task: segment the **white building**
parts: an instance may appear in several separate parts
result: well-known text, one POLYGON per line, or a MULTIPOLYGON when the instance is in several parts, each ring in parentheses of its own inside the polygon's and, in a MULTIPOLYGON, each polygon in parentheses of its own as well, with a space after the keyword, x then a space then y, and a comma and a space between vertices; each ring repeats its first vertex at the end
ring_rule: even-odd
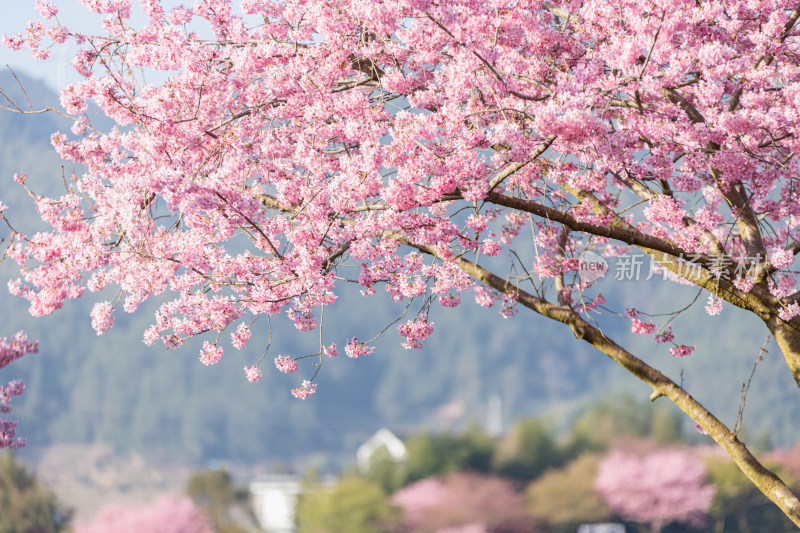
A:
POLYGON ((273 475, 251 482, 250 489, 254 512, 262 529, 267 533, 295 533, 295 519, 297 500, 301 487, 301 480, 298 476, 290 475, 273 475))
POLYGON ((356 450, 356 465, 359 471, 364 472, 369 471, 371 459, 376 451, 382 448, 387 450, 391 458, 397 461, 405 461, 407 458, 407 452, 405 444, 396 435, 386 428, 383 428, 378 431, 356 450))
MULTIPOLYGON (((251 482, 249 488, 252 501, 253 510, 261 528, 267 533, 295 533, 297 500, 302 486, 302 478, 295 475, 270 475, 251 482)), ((406 448, 403 442, 389 430, 384 428, 378 431, 356 450, 357 467, 365 473, 369 468, 370 461, 374 453, 383 448, 387 450, 391 458, 397 461, 406 460, 407 456, 406 448)), ((321 485, 333 486, 336 481, 332 479, 321 480, 321 485)))
POLYGON ((624 524, 618 523, 596 523, 592 524, 583 524, 578 527, 577 533, 625 533, 625 528, 624 524))

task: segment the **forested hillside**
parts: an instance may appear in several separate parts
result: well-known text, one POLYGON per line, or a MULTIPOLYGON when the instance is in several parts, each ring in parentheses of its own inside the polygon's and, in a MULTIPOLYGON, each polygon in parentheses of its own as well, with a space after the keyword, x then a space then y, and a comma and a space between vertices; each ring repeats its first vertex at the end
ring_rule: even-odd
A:
MULTIPOLYGON (((257 362, 269 339, 266 322, 243 353, 228 346, 221 363, 209 368, 197 361, 199 343, 189 343, 175 351, 145 346, 141 339, 157 305, 149 302, 150 313, 117 316, 117 325, 104 336, 96 336, 90 325, 89 312, 92 302, 113 297, 113 287, 104 296, 88 293, 53 316, 37 319, 28 316, 26 302, 9 295, 3 283, 0 310, 3 336, 21 329, 40 341, 40 352, 0 371, 0 379, 24 378, 28 391, 14 402, 14 413, 32 450, 56 441, 103 441, 163 458, 196 461, 213 459, 289 461, 307 453, 326 452, 346 458, 362 439, 383 425, 405 433, 425 427, 435 430, 486 421, 489 396, 499 395, 506 424, 519 417, 548 413, 564 428, 577 409, 598 398, 630 391, 641 399, 650 393, 600 353, 574 339, 568 329, 523 311, 507 320, 494 309, 484 309, 466 299, 456 311, 436 307, 430 316, 437 329, 422 350, 404 350, 394 325, 384 333, 373 356, 352 361, 343 355, 323 362, 317 395, 305 401, 294 400, 288 391, 297 381, 274 370, 271 360, 279 354, 299 355, 316 351, 317 333, 287 335, 295 328, 289 320, 273 320, 272 329, 280 332, 260 366, 265 376, 258 385, 246 382, 242 368, 257 362)), ((681 342, 698 346, 690 357, 674 360, 663 345, 626 333, 629 323, 621 319, 614 334, 688 386, 688 390, 733 425, 740 403, 740 386, 748 379, 767 330, 729 307, 712 321, 692 319, 703 312, 701 300, 673 322, 681 342), (707 355, 721 351, 729 355, 722 368, 707 355)), ((52 113, 24 116, 3 111, 0 116, 0 200, 10 206, 6 216, 22 232, 36 228, 28 193, 11 179, 15 172, 25 172, 30 190, 53 193, 81 169, 64 168, 48 143, 53 130, 69 131, 69 123, 52 113)), ((791 444, 800 434, 800 396, 777 349, 759 363, 748 394, 744 420, 745 433, 754 436, 767 433, 775 445, 791 444)), ((343 330, 342 324, 359 324, 357 334, 370 338, 403 313, 403 307, 380 293, 365 299, 354 288, 324 315, 325 334, 343 330)), ((680 285, 656 291, 646 281, 607 284, 609 308, 634 307, 647 312, 649 302, 671 302, 676 311, 690 303, 697 291, 680 285)), ((57 104, 57 96, 35 80, 20 77, 34 108, 57 104)), ((27 107, 12 75, 3 73, 0 85, 27 107)), ((0 267, 3 281, 16 276, 10 264, 0 267)), ((347 338, 334 339, 342 348, 347 338)))

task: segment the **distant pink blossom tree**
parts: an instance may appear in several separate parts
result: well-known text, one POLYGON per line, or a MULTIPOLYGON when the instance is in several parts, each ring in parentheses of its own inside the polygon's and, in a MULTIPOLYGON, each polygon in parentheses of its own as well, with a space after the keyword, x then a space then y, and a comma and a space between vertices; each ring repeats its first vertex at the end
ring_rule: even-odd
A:
POLYGON ((214 533, 211 521, 188 497, 179 499, 166 495, 151 504, 134 508, 125 508, 115 505, 109 506, 99 512, 97 516, 89 522, 77 525, 74 533, 214 533))
MULTIPOLYGON (((106 19, 95 32, 78 33, 60 24, 56 2, 37 0, 39 19, 3 39, 6 46, 44 58, 61 45, 79 48, 71 64, 84 79, 61 90, 61 105, 74 122, 71 131, 52 135, 54 149, 81 171, 69 177, 62 196, 43 197, 18 174, 50 232, 14 235, 9 254, 23 269, 9 290, 27 300, 34 316, 49 314, 88 290, 116 295, 96 304, 90 316, 98 335, 113 327, 115 312, 133 312, 151 296, 168 294, 143 339, 172 347, 200 334, 206 338, 199 359, 209 366, 220 360, 228 343, 243 350, 253 321, 285 312, 299 331, 319 331, 316 353, 284 355, 304 364, 291 393, 302 400, 316 393, 320 366, 333 340, 352 358, 371 355, 376 347, 348 331, 322 332, 322 310, 335 301, 342 283, 358 284, 366 298, 382 287, 393 300, 415 302, 397 328, 405 348, 418 349, 434 331, 434 313, 459 306, 464 295, 511 318, 522 308, 559 322, 681 408, 726 451, 758 488, 800 526, 800 501, 780 479, 762 466, 734 433, 679 384, 610 338, 605 323, 623 317, 634 333, 651 338, 662 356, 695 356, 669 317, 654 319, 664 309, 603 311, 606 302, 595 281, 606 272, 598 260, 638 249, 663 276, 658 282, 691 284, 704 291, 709 323, 727 304, 753 313, 774 337, 796 382, 800 385, 800 296, 795 258, 800 249, 800 71, 799 1, 593 0, 241 0, 201 0, 173 7, 159 0, 77 0, 106 19), (116 123, 105 132, 89 121, 89 102, 116 123)), ((630 256, 622 280, 639 276, 630 256)), ((252 360, 243 377, 257 381, 252 360)))
POLYGON ((415 482, 396 492, 392 497, 392 503, 403 509, 406 524, 413 526, 422 520, 428 509, 447 504, 448 497, 447 490, 442 480, 436 477, 431 477, 415 482))
POLYGON ((392 503, 403 508, 405 516, 404 525, 407 531, 430 533, 454 532, 473 533, 503 533, 528 532, 532 530, 533 520, 525 511, 524 499, 510 481, 502 478, 463 472, 455 472, 443 478, 427 478, 403 488, 392 496, 392 503))
MULTIPOLYGON (((0 338, 0 369, 19 359, 28 353, 38 352, 38 342, 31 342, 24 333, 19 331, 10 339, 4 337, 0 338)), ((12 420, 6 417, 0 416, 0 448, 9 448, 13 449, 20 448, 25 445, 25 438, 15 436, 18 425, 17 420, 12 420)), ((25 391, 25 385, 19 380, 12 380, 6 386, 0 385, 0 415, 8 414, 11 410, 9 404, 12 397, 20 395, 25 391)))
POLYGON ((706 483, 706 472, 700 459, 689 449, 658 450, 642 457, 621 451, 613 451, 600 463, 595 485, 609 506, 625 520, 649 524, 654 533, 660 532, 664 526, 672 522, 681 522, 697 527, 704 525, 716 492, 715 486, 706 483))

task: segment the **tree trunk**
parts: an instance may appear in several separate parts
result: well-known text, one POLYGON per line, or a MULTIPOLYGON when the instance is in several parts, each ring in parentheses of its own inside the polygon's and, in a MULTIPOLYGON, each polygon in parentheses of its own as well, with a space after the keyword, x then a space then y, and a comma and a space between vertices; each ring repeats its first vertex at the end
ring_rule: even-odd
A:
POLYGON ((800 387, 800 332, 788 325, 777 317, 773 316, 767 321, 767 325, 783 354, 798 387, 800 387))

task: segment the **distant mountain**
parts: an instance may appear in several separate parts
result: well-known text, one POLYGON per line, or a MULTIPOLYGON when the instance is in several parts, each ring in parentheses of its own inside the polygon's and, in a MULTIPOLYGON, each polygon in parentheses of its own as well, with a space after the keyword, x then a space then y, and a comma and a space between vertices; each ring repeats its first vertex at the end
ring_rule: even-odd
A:
MULTIPOLYGON (((424 428, 440 430, 486 420, 489 396, 499 395, 506 427, 520 417, 546 414, 565 427, 570 416, 600 395, 631 391, 642 399, 650 392, 605 356, 574 338, 567 328, 522 309, 517 317, 505 320, 495 311, 474 306, 467 294, 457 310, 435 309, 430 313, 437 330, 421 350, 404 351, 393 327, 378 341, 375 355, 357 360, 341 357, 323 362, 317 395, 306 401, 293 400, 288 392, 302 377, 277 373, 269 361, 278 354, 298 355, 316 351, 317 333, 298 334, 288 320, 273 319, 273 341, 260 384, 246 383, 242 367, 257 362, 269 338, 265 321, 243 353, 228 345, 221 363, 210 368, 199 364, 197 341, 175 351, 146 347, 140 340, 159 302, 147 302, 136 315, 117 314, 117 326, 100 338, 93 333, 88 315, 92 302, 114 296, 89 294, 54 315, 37 320, 26 315, 26 303, 4 291, 0 299, 0 336, 24 329, 40 340, 40 351, 0 371, 0 380, 22 377, 29 384, 26 394, 14 402, 14 415, 21 420, 20 431, 28 437, 31 451, 56 441, 99 441, 169 460, 291 461, 310 454, 321 454, 335 461, 348 461, 357 444, 382 425, 403 433, 424 428)), ((741 383, 746 381, 767 331, 751 317, 727 307, 720 317, 710 318, 698 305, 673 322, 683 341, 699 347, 693 356, 675 361, 663 346, 629 332, 626 321, 619 319, 607 333, 662 368, 733 425, 738 411, 741 383)), ((9 218, 24 229, 42 228, 23 189, 10 179, 15 172, 27 172, 31 189, 56 195, 63 186, 61 163, 48 142, 52 131, 69 129, 69 121, 54 114, 27 116, 4 112, 0 116, 0 200, 9 205, 9 218)), ((792 443, 800 434, 800 396, 776 348, 760 363, 747 398, 744 427, 752 436, 767 432, 775 444, 792 443)), ((382 294, 365 299, 353 288, 325 313, 325 331, 342 347, 349 336, 371 337, 400 314, 403 308, 382 294)), ((599 282, 612 305, 646 309, 654 302, 673 302, 676 310, 695 297, 695 289, 642 282, 616 283, 611 279, 599 282)), ((37 81, 19 76, 34 107, 57 105, 58 97, 37 81)), ((0 73, 0 85, 19 102, 22 93, 11 75, 0 73)), ((17 276, 12 264, 0 267, 3 280, 17 276)))

